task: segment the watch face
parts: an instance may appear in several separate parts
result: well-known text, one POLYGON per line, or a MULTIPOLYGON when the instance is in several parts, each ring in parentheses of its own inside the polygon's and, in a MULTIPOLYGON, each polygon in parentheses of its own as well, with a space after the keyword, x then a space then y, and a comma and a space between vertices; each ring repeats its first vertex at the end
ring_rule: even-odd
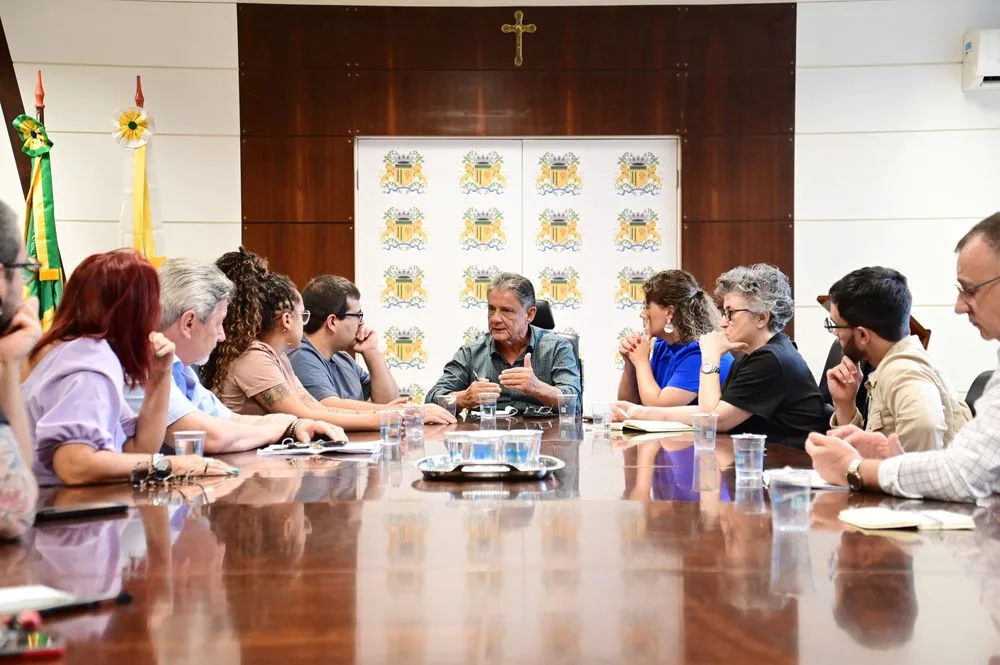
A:
POLYGON ((709 363, 704 363, 701 368, 701 373, 713 373, 720 370, 719 368, 709 363))

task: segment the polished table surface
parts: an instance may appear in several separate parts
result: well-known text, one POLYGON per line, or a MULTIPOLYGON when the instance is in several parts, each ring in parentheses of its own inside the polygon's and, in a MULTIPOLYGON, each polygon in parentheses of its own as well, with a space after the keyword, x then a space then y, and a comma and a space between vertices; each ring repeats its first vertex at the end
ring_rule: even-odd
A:
MULTIPOLYGON (((130 591, 135 602, 123 608, 48 621, 46 626, 69 641, 64 662, 79 663, 512 663, 1000 663, 1000 514, 989 507, 945 506, 977 515, 976 532, 863 534, 838 521, 838 512, 849 505, 883 505, 907 509, 919 503, 830 491, 815 495, 810 531, 799 534, 773 532, 766 491, 735 487, 730 440, 720 436, 715 454, 694 456, 690 434, 653 438, 595 437, 589 425, 532 420, 525 425, 544 429, 543 451, 567 463, 551 480, 516 484, 442 484, 424 481, 412 461, 443 452, 443 432, 475 425, 427 427, 423 448, 404 448, 400 460, 289 460, 246 453, 224 458, 241 469, 240 477, 181 487, 172 492, 134 491, 125 485, 51 491, 44 500, 51 505, 110 498, 136 506, 127 517, 48 525, 34 529, 21 543, 0 547, 2 585, 42 583, 86 597, 130 591)), ((765 467, 809 466, 808 457, 800 450, 769 444, 765 467)))

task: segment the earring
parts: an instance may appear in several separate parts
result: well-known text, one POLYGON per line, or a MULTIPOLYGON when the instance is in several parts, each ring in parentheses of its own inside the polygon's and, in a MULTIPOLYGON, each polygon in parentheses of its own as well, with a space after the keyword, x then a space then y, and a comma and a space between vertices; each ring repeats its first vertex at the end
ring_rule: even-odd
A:
POLYGON ((664 331, 666 334, 670 334, 674 332, 675 329, 671 321, 667 321, 666 325, 664 327, 664 331))

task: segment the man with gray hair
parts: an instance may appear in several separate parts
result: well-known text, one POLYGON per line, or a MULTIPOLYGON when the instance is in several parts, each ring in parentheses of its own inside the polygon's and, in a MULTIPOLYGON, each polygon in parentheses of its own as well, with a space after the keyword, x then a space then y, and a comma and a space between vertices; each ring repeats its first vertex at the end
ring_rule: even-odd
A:
POLYGON ((534 288, 528 279, 515 273, 502 273, 494 279, 487 293, 489 334, 461 347, 452 360, 446 364, 443 375, 426 395, 425 402, 432 403, 443 395, 452 394, 457 397, 457 409, 478 409, 480 394, 496 394, 498 408, 513 407, 520 411, 541 405, 556 407, 560 395, 581 395, 582 387, 578 361, 570 341, 558 335, 531 325, 536 313, 534 288))
MULTIPOLYGON (((225 339, 223 324, 226 317, 233 284, 215 265, 182 258, 167 260, 159 270, 161 290, 161 332, 175 344, 175 356, 172 370, 173 380, 168 408, 167 444, 172 447, 174 433, 184 431, 202 431, 206 433, 205 452, 215 454, 245 451, 292 437, 304 442, 317 438, 346 440, 343 430, 335 426, 295 417, 287 414, 274 414, 263 416, 246 416, 233 413, 202 385, 192 365, 201 365, 206 361, 217 343, 225 339)), ((130 406, 137 413, 145 394, 140 387, 125 392, 130 406)))

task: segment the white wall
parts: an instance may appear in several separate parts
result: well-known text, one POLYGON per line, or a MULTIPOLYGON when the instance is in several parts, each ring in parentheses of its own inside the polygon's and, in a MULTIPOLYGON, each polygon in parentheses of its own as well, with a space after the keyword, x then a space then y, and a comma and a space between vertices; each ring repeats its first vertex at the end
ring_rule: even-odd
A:
MULTIPOLYGON (((104 0, 2 0, 0 10, 26 112, 34 114, 34 72, 41 68, 46 96, 45 123, 53 141, 52 162, 57 227, 64 260, 71 271, 86 255, 118 246, 118 220, 126 171, 125 153, 111 137, 113 110, 133 103, 136 75, 142 76, 145 107, 155 119, 154 153, 165 232, 165 254, 211 260, 238 246, 241 237, 240 164, 236 5, 211 2, 168 3, 104 0), (45 25, 45 37, 38 40, 31 31, 45 25)), ((0 149, 0 197, 21 209, 24 202, 11 153, 0 149)))
POLYGON ((795 185, 796 340, 818 376, 833 339, 821 326, 826 313, 815 299, 852 268, 880 264, 898 269, 909 278, 914 297, 914 316, 932 331, 930 350, 942 363, 959 390, 964 393, 977 373, 995 367, 994 343, 985 343, 965 319, 954 314, 955 243, 974 223, 1000 209, 1000 93, 964 93, 961 88, 962 37, 968 29, 1000 27, 1000 2, 985 0, 862 0, 798 5, 795 185))

